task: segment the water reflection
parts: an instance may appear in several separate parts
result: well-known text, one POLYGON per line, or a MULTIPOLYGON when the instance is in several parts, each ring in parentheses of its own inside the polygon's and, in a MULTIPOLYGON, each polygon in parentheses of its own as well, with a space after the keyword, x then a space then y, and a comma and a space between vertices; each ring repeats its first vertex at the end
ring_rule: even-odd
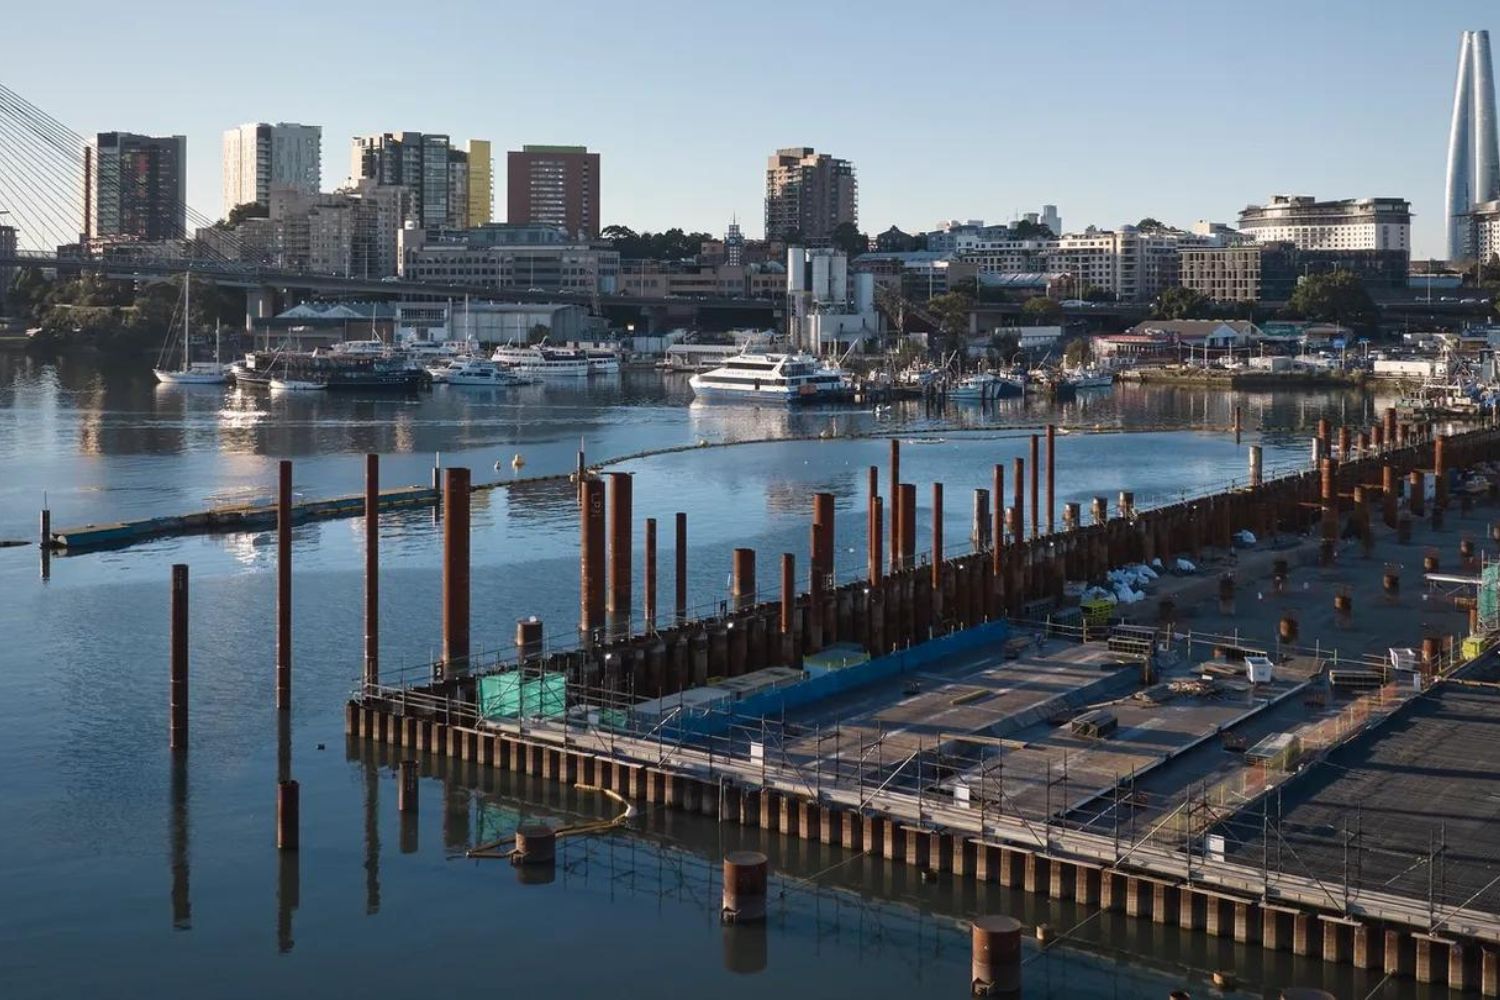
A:
MULTIPOLYGON (((821 995, 911 996, 912 988, 959 997, 967 990, 970 959, 965 920, 979 912, 1009 912, 1028 924, 1081 929, 1077 940, 1040 952, 1027 940, 1026 996, 1050 997, 1166 995, 1173 988, 1207 989, 1204 975, 1191 969, 1235 968, 1245 975, 1282 980, 1281 971, 1260 966, 1260 949, 1246 949, 1198 934, 1113 914, 1095 914, 1085 906, 964 879, 921 880, 910 868, 855 852, 673 811, 645 810, 629 832, 559 838, 555 865, 518 866, 506 876, 502 861, 475 861, 470 870, 487 885, 484 905, 491 906, 504 881, 529 894, 521 904, 531 920, 554 926, 605 919, 593 908, 604 903, 626 907, 610 911, 608 943, 600 942, 602 961, 611 949, 639 958, 642 948, 673 948, 690 955, 717 942, 722 970, 734 977, 780 974, 821 995), (738 848, 766 852, 772 863, 770 914, 763 925, 722 925, 719 916, 722 887, 721 856, 738 848), (659 928, 672 927, 671 945, 663 945, 659 928)), ((518 827, 540 822, 556 827, 612 816, 618 807, 601 794, 444 756, 418 755, 424 782, 442 786, 445 856, 484 843, 508 845, 518 827)), ((411 751, 350 739, 345 758, 363 773, 366 802, 371 801, 369 776, 382 774, 411 751)), ((702 969, 675 971, 670 963, 660 967, 657 993, 669 995, 689 980, 702 988, 702 969)))
POLYGON ((169 826, 172 918, 173 927, 180 930, 191 929, 191 916, 189 846, 190 824, 188 804, 188 780, 187 755, 183 750, 172 753, 170 781, 169 826))
POLYGON ((765 971, 768 965, 769 949, 769 932, 765 923, 737 924, 724 924, 722 932, 723 962, 725 970, 738 975, 754 975, 765 971))
POLYGON ((381 772, 371 761, 364 769, 363 821, 364 827, 365 911, 367 915, 377 914, 380 909, 380 851, 379 812, 381 772))
MULTIPOLYGON (((293 849, 277 849, 277 882, 276 895, 278 952, 285 954, 291 951, 295 943, 293 935, 293 915, 300 905, 300 850, 293 846, 293 849)), ((291 780, 292 760, 291 711, 283 709, 276 712, 277 728, 277 786, 291 780)))

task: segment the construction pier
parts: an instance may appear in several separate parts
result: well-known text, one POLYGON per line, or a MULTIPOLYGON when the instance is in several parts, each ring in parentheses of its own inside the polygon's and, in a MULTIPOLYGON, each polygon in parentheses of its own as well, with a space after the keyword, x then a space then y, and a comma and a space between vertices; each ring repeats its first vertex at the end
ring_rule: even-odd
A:
POLYGON ((1500 995, 1500 788, 1492 762, 1500 725, 1500 672, 1493 650, 1500 609, 1500 431, 1487 427, 1440 435, 1388 413, 1373 427, 1319 428, 1315 465, 1267 478, 1252 446, 1248 485, 1145 510, 1127 493, 1093 499, 1088 525, 1077 502, 1054 506, 1053 471, 1068 453, 1048 434, 1045 451, 994 469, 992 489, 976 491, 968 545, 944 544, 941 484, 931 484, 930 537, 917 538, 916 485, 900 481, 900 446, 893 440, 886 493, 870 468, 866 568, 855 581, 836 578, 834 497, 814 496, 807 553, 780 553, 779 592, 758 591, 755 551, 735 550, 730 598, 708 617, 687 616, 687 519, 676 518, 674 613, 656 610, 656 518, 645 521, 648 609, 633 615, 631 476, 620 473, 580 484, 580 619, 576 642, 548 645, 536 619, 521 619, 513 650, 470 654, 467 505, 445 500, 444 659, 399 673, 368 664, 345 718, 350 736, 570 784, 596 785, 627 798, 903 862, 939 876, 993 882, 1139 919, 1490 996, 1500 995))

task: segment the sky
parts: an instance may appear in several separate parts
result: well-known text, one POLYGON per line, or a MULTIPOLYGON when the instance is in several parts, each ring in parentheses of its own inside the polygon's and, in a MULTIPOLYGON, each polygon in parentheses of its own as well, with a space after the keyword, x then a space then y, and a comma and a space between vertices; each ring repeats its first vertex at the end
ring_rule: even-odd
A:
POLYGON ((883 0, 550 2, 259 0, 255 3, 17 1, 6 8, 0 79, 79 133, 116 130, 188 136, 189 202, 207 217, 221 216, 220 150, 222 130, 248 120, 321 124, 325 188, 347 177, 352 135, 414 129, 494 142, 497 219, 504 215, 504 150, 526 143, 584 144, 602 155, 602 221, 647 231, 672 227, 721 233, 736 215, 752 237, 762 231, 765 158, 778 147, 807 145, 853 161, 858 173, 860 229, 923 231, 950 217, 1002 222, 1056 203, 1068 231, 1153 218, 1186 227, 1199 218, 1234 223, 1241 208, 1275 193, 1406 197, 1412 202, 1414 255, 1441 254, 1444 161, 1460 32, 1500 26, 1500 7, 1478 0, 1023 0, 929 4, 883 0))

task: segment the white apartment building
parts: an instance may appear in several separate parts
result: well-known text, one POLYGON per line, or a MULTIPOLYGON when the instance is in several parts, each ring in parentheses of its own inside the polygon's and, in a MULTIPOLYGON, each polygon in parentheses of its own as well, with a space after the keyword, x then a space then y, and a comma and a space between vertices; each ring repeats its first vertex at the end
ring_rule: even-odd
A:
POLYGON ((1363 198, 1321 202, 1304 195, 1273 195, 1264 206, 1251 205, 1240 212, 1240 231, 1260 242, 1291 242, 1300 250, 1381 250, 1410 252, 1410 202, 1399 198, 1363 198))
POLYGON ((287 188, 306 194, 318 193, 321 183, 321 127, 287 123, 249 123, 225 131, 223 135, 222 189, 224 215, 240 204, 254 203, 269 206, 272 188, 287 188))
POLYGON ((1500 252, 1500 200, 1477 203, 1462 219, 1466 224, 1466 232, 1462 233, 1465 255, 1481 262, 1491 262, 1500 252))
POLYGON ((1178 280, 1178 255, 1181 248, 1214 244, 1213 238, 1172 231, 1141 232, 1132 226, 1122 226, 1118 231, 1091 229, 1053 239, 1032 240, 963 238, 958 251, 963 260, 975 265, 981 274, 1051 273, 1068 275, 1075 294, 1092 285, 1123 301, 1149 301, 1178 280))

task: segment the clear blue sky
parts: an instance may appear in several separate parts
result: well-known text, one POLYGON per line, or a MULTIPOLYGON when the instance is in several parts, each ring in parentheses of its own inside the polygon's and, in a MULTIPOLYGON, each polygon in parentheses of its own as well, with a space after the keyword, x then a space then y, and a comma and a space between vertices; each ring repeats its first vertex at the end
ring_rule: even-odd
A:
POLYGON ((720 232, 735 213, 752 235, 761 231, 764 158, 777 146, 810 145, 854 161, 859 175, 861 228, 923 230, 944 217, 1003 219, 1055 202, 1068 229, 1154 217, 1183 226, 1201 217, 1233 223, 1237 210, 1272 193, 1405 196, 1413 202, 1416 253, 1439 253, 1445 144, 1460 31, 1500 27, 1494 4, 1473 0, 1418 4, 1407 0, 1118 0, 951 3, 865 2, 446 2, 263 0, 255 4, 157 2, 48 4, 19 0, 5 12, 3 80, 81 133, 115 129, 189 136, 190 202, 204 214, 218 215, 220 132, 241 121, 284 120, 323 125, 325 186, 346 177, 350 135, 412 128, 495 142, 497 214, 504 215, 504 150, 525 143, 584 143, 602 154, 604 222, 654 230, 674 225, 720 232))

